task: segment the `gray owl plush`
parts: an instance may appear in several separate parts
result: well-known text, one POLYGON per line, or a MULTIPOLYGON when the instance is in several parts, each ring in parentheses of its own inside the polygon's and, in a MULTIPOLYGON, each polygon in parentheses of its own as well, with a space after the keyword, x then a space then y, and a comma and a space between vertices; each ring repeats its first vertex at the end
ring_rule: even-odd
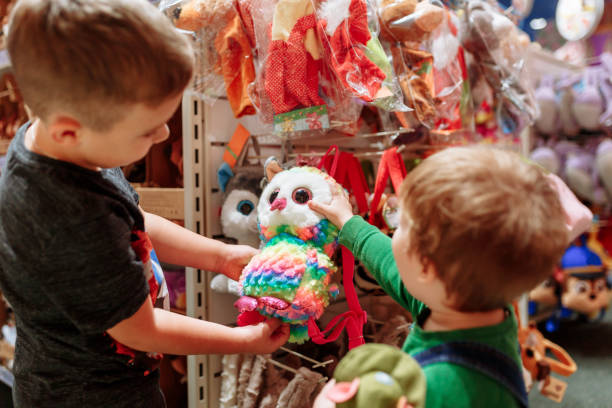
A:
MULTIPOLYGON (((257 222, 257 208, 262 190, 261 184, 262 170, 242 170, 237 172, 229 181, 225 187, 224 199, 221 210, 221 223, 223 235, 228 238, 235 239, 238 244, 252 246, 259 249, 260 240, 257 222)), ((239 284, 222 274, 218 274, 211 280, 211 289, 221 293, 231 293, 239 296, 239 284)))

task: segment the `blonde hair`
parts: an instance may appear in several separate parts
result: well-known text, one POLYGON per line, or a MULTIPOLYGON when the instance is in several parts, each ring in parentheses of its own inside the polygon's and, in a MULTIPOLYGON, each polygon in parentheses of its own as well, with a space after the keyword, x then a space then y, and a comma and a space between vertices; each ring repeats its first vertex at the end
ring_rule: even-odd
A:
POLYGON ((424 264, 432 263, 455 309, 463 311, 484 311, 502 307, 549 276, 567 246, 568 235, 563 210, 557 194, 540 168, 525 162, 515 153, 485 147, 448 148, 429 157, 407 176, 401 190, 401 200, 405 215, 411 222, 409 237, 411 246, 407 250, 415 252, 424 264))
POLYGON ((84 125, 97 130, 106 130, 121 119, 127 105, 141 103, 154 106, 183 91, 191 79, 193 68, 193 52, 187 38, 176 31, 168 19, 146 0, 19 0, 12 11, 7 42, 12 65, 19 88, 33 115, 45 120, 51 115, 59 112, 73 116, 84 125))

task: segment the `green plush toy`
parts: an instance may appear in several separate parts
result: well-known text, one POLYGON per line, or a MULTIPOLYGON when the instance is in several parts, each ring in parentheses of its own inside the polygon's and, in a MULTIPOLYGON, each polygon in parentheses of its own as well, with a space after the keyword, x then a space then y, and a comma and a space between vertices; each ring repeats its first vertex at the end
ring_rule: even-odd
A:
POLYGON ((334 373, 335 384, 324 391, 325 397, 339 408, 423 408, 425 404, 426 380, 423 371, 417 362, 409 355, 396 348, 383 344, 366 344, 350 351, 339 363, 334 373))

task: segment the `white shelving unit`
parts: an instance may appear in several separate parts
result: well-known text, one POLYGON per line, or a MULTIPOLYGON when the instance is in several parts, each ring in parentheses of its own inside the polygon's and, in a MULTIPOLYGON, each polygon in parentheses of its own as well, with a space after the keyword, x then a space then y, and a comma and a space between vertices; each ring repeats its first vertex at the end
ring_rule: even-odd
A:
MULTIPOLYGON (((182 105, 185 220, 185 227, 198 233, 212 238, 222 233, 218 213, 223 197, 217 182, 216 171, 221 164, 226 143, 229 141, 239 122, 234 118, 228 102, 222 99, 211 105, 205 103, 196 96, 185 94, 182 105)), ((187 315, 193 317, 228 325, 235 324, 237 314, 233 305, 236 298, 232 295, 216 293, 210 289, 210 279, 215 275, 210 272, 186 268, 186 289, 187 315)), ((217 408, 219 403, 221 380, 220 376, 222 356, 217 355, 188 356, 188 392, 189 408, 217 408)), ((254 134, 265 131, 254 116, 239 120, 246 128, 254 134)), ((278 149, 273 147, 262 147, 262 155, 278 154, 278 149)))

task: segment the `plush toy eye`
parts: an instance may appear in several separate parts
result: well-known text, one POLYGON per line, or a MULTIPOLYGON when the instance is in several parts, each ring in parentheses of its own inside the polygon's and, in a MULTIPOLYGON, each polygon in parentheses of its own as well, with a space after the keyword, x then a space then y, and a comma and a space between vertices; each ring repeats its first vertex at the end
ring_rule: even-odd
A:
POLYGON ((574 287, 574 291, 577 293, 583 293, 587 292, 589 288, 587 283, 583 281, 579 281, 578 283, 577 281, 574 287))
POLYGON ((603 280, 599 280, 595 282, 595 289, 599 292, 604 291, 606 287, 606 282, 603 280))
POLYGON ((250 214, 253 210, 254 208, 254 204, 249 200, 242 200, 238 203, 237 207, 237 211, 246 216, 250 214))
POLYGON ((277 189, 273 191, 269 198, 269 203, 271 204, 275 201, 278 196, 279 192, 279 189, 277 189))
POLYGON ((550 288, 554 286, 552 279, 548 278, 550 279, 548 279, 542 283, 542 286, 545 288, 550 288))
POLYGON ((292 195, 292 199, 297 203, 302 205, 305 204, 312 199, 312 195, 311 191, 305 188, 299 188, 295 190, 294 190, 292 195))

